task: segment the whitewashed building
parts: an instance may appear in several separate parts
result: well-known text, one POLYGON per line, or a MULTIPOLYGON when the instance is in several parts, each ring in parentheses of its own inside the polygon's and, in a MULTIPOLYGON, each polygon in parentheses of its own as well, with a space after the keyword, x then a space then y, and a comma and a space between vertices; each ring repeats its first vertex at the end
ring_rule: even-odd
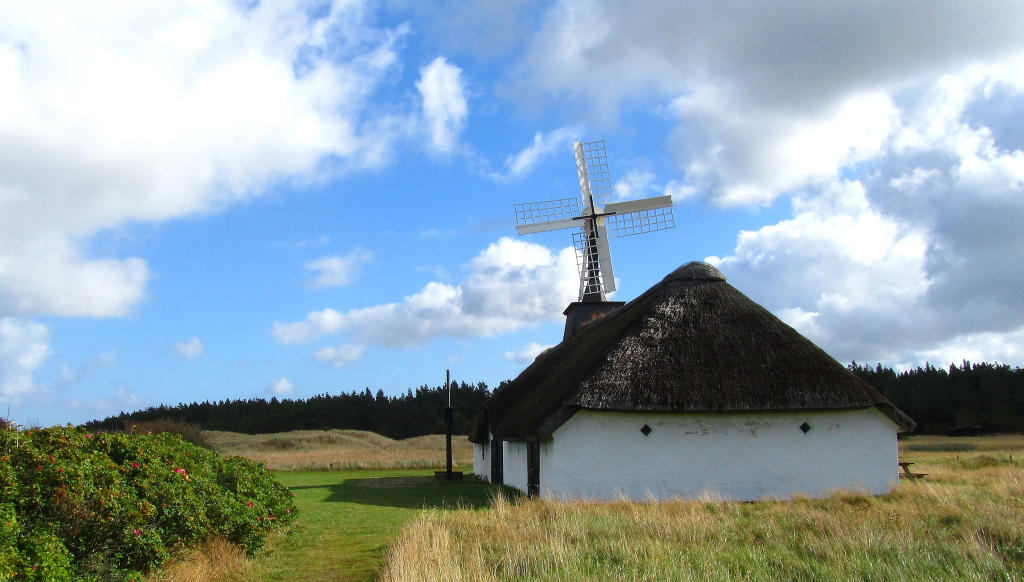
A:
POLYGON ((884 397, 803 336, 728 284, 720 271, 705 263, 688 263, 632 301, 592 321, 543 354, 516 379, 497 390, 483 408, 470 439, 475 443, 474 474, 551 499, 640 500, 702 497, 744 500, 825 495, 840 487, 882 494, 898 484, 897 433, 912 430, 915 424, 884 397))

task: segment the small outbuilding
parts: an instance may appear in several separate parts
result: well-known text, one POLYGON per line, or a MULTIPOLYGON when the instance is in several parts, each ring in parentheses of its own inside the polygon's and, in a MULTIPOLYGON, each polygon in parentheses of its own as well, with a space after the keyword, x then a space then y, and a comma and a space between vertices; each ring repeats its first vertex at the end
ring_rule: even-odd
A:
POLYGON ((498 389, 483 407, 470 438, 474 443, 474 473, 483 478, 551 499, 646 500, 710 496, 723 499, 787 498, 800 494, 820 497, 840 487, 882 494, 898 484, 897 433, 913 430, 914 422, 869 385, 792 328, 731 286, 714 266, 694 261, 682 266, 636 299, 595 319, 540 356, 514 380, 498 389))

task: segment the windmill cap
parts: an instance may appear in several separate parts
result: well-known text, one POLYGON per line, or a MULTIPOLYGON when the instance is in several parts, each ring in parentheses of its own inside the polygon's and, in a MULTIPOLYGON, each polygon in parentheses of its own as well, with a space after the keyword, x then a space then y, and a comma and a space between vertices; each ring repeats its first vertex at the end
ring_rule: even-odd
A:
POLYGON ((726 281, 725 276, 715 267, 707 263, 698 261, 694 261, 685 264, 675 270, 664 278, 664 282, 675 281, 726 281))

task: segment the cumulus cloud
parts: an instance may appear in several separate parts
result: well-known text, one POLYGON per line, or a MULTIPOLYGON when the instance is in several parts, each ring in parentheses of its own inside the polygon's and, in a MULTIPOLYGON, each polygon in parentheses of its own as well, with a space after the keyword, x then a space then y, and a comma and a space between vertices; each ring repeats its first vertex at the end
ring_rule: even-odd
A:
POLYGON ((695 197, 699 195, 699 191, 696 187, 682 183, 676 180, 670 180, 666 185, 664 189, 664 195, 670 195, 674 203, 678 203, 695 197))
POLYGON ((468 108, 461 68, 449 63, 444 57, 437 57, 428 65, 420 70, 421 76, 415 85, 421 96, 423 115, 430 136, 429 149, 437 153, 446 154, 452 153, 458 144, 459 138, 465 127, 468 115, 468 108))
POLYGON ((326 363, 336 368, 340 368, 352 363, 359 361, 362 357, 365 349, 364 345, 354 344, 346 344, 337 347, 327 346, 316 350, 313 355, 313 359, 317 361, 326 363))
POLYGON ((653 187, 653 183, 656 177, 652 172, 635 170, 631 170, 626 172, 623 178, 614 184, 614 192, 618 200, 628 200, 645 197, 646 193, 653 187))
POLYGON ((768 204, 783 193, 830 180, 839 170, 878 155, 895 128, 898 110, 889 94, 879 91, 852 94, 815 117, 750 110, 709 88, 702 88, 675 101, 680 117, 695 124, 678 130, 689 134, 676 136, 688 149, 686 172, 688 182, 711 191, 715 202, 723 206, 768 204))
POLYGON ((16 399, 32 392, 36 386, 33 381, 33 372, 50 356, 50 332, 44 325, 28 320, 7 317, 0 319, 0 391, 5 397, 16 399))
POLYGON ((928 241, 927 231, 903 226, 871 207, 862 184, 858 182, 835 183, 818 197, 794 199, 794 218, 753 231, 741 232, 733 255, 722 259, 711 256, 708 260, 721 268, 732 284, 779 314, 786 321, 838 357, 852 359, 878 355, 878 347, 891 339, 895 326, 911 329, 924 323, 915 317, 914 308, 928 291, 931 282, 925 270, 928 241))
POLYGON ((305 343, 333 333, 350 332, 360 343, 392 347, 414 346, 436 337, 466 338, 497 335, 543 321, 558 319, 565 305, 576 298, 578 282, 573 248, 567 248, 556 254, 543 246, 504 237, 484 250, 468 264, 469 275, 457 285, 430 282, 419 292, 399 302, 340 312, 330 308, 309 313, 304 320, 290 323, 274 323, 272 334, 281 344, 305 343))
MULTIPOLYGON (((554 3, 511 77, 509 94, 522 101, 559 102, 610 122, 636 101, 654 102, 675 126, 666 142, 683 176, 666 184, 665 192, 678 202, 702 199, 721 207, 771 205, 788 196, 792 205, 791 218, 739 235, 734 251, 717 261, 735 285, 785 318, 840 359, 922 362, 928 358, 987 353, 989 358, 1018 357, 1024 321, 1024 269, 1020 259, 1024 248, 1024 146, 1019 121, 1024 113, 1024 5, 1006 1, 978 7, 953 2, 886 4, 844 1, 821 4, 803 1, 748 3, 648 2, 641 7, 621 0, 577 0, 554 3)), ((616 185, 622 197, 654 187, 639 174, 616 185)))
POLYGON ((567 155, 571 155, 570 143, 579 139, 582 134, 582 127, 562 127, 546 134, 537 131, 531 144, 516 154, 508 156, 505 161, 505 173, 491 173, 490 177, 498 181, 505 182, 527 175, 544 158, 557 151, 564 151, 567 155))
MULTIPOLYGON (((47 314, 66 316, 103 317, 124 315, 145 296, 145 285, 149 278, 149 270, 145 261, 138 258, 116 259, 88 259, 83 257, 76 243, 63 236, 38 236, 19 245, 12 240, 8 246, 9 252, 4 254, 4 236, 0 233, 0 314, 24 315, 47 314)), ((0 210, 3 205, 2 185, 0 185, 0 210)), ((0 226, 5 219, 0 217, 0 226)))
POLYGON ((314 289, 319 289, 327 287, 344 286, 352 283, 358 275, 358 269, 361 264, 372 260, 374 254, 360 247, 358 247, 345 256, 327 256, 308 262, 304 266, 307 270, 319 271, 318 277, 309 282, 309 286, 314 289))
POLYGON ((524 365, 528 365, 534 361, 540 353, 552 347, 551 345, 543 345, 533 342, 520 351, 506 351, 504 354, 505 359, 524 365))
POLYGON ((0 211, 0 315, 50 314, 97 317, 122 315, 144 298, 149 273, 145 260, 135 257, 90 257, 83 251, 91 234, 132 221, 154 221, 214 210, 263 191, 271 182, 291 175, 311 179, 345 169, 380 165, 386 160, 389 142, 403 131, 401 120, 370 117, 366 109, 381 80, 398 66, 395 45, 406 29, 374 28, 366 24, 361 2, 331 2, 313 16, 300 1, 245 3, 222 0, 202 4, 174 1, 91 6, 73 2, 29 6, 7 11, 0 21, 0 211))
POLYGON ((621 107, 638 99, 667 101, 678 123, 670 144, 679 166, 687 172, 687 180, 722 205, 766 204, 786 191, 827 181, 844 167, 875 156, 890 138, 904 92, 971 63, 994 61, 1011 67, 1022 52, 1024 6, 1011 2, 990 3, 980 8, 953 2, 886 4, 845 0, 824 5, 805 1, 751 3, 730 1, 710 7, 701 2, 661 0, 638 5, 622 0, 580 0, 554 3, 511 77, 509 95, 521 101, 559 101, 576 110, 586 107, 592 117, 614 121, 621 107))
POLYGON ((295 384, 285 377, 281 377, 281 378, 271 381, 265 391, 269 394, 276 396, 286 395, 295 391, 295 384))
POLYGON ((324 311, 310 312, 303 321, 287 323, 274 322, 272 329, 272 336, 282 344, 305 343, 336 332, 345 328, 349 325, 349 319, 347 315, 327 307, 324 311))
POLYGON ((818 192, 793 199, 794 218, 739 235, 734 254, 723 259, 712 257, 736 285, 842 360, 874 360, 911 365, 948 358, 990 359, 1016 358, 1008 363, 1021 364, 1024 327, 1024 271, 1019 267, 1024 235, 1018 225, 1024 222, 1024 170, 1020 150, 1008 151, 998 148, 987 131, 962 124, 950 140, 948 131, 939 133, 939 145, 921 137, 928 132, 911 120, 899 132, 902 151, 892 154, 862 181, 835 182, 818 192))
POLYGON ((206 345, 196 336, 195 336, 186 342, 178 342, 173 346, 176 353, 183 359, 187 361, 190 361, 206 352, 206 345))

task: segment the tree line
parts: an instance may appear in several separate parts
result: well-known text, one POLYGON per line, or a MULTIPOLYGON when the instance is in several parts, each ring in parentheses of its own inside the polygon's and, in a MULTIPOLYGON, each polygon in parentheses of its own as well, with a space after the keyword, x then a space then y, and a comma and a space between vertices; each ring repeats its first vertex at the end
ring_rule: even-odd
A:
MULTIPOLYGON (((94 430, 121 430, 129 423, 169 420, 193 424, 205 430, 220 430, 252 434, 307 430, 350 429, 371 431, 395 439, 444 433, 444 409, 448 401, 448 393, 444 388, 423 386, 389 398, 379 389, 375 395, 368 389, 334 395, 324 394, 305 399, 258 398, 159 406, 85 423, 85 427, 94 430)), ((952 365, 947 369, 929 365, 898 373, 889 367, 863 365, 853 362, 848 368, 878 390, 917 423, 916 434, 940 434, 953 427, 969 425, 980 426, 983 432, 1024 432, 1024 369, 998 364, 964 362, 960 366, 952 365)), ((453 382, 451 393, 454 434, 468 434, 473 419, 492 392, 485 383, 472 384, 453 382)))
MULTIPOLYGON (((91 430, 118 431, 133 423, 167 420, 189 423, 204 429, 255 434, 305 430, 349 429, 370 431, 395 439, 445 433, 444 410, 448 403, 448 391, 442 386, 432 388, 425 385, 414 390, 410 389, 400 396, 388 397, 379 389, 375 395, 367 388, 361 392, 316 395, 307 399, 267 399, 259 398, 198 402, 173 406, 162 405, 86 423, 84 427, 91 430)), ((453 434, 468 435, 473 419, 491 392, 485 383, 472 384, 452 382, 453 434)))
POLYGON ((859 365, 854 361, 848 368, 879 391, 917 423, 915 434, 941 434, 951 428, 961 426, 980 426, 982 432, 991 433, 1024 432, 1024 369, 999 364, 963 362, 960 366, 952 365, 947 370, 929 365, 899 373, 888 367, 859 365))

